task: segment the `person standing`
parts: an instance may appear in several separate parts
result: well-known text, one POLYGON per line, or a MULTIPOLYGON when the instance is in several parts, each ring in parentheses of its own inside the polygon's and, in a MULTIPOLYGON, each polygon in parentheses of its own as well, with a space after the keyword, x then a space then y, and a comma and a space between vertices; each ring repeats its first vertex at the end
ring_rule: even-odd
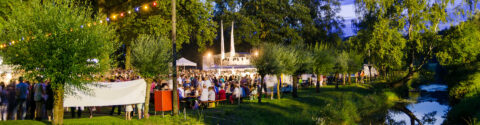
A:
POLYGON ((34 86, 34 98, 33 96, 35 103, 35 108, 36 106, 35 112, 34 119, 39 120, 43 119, 42 118, 42 106, 44 102, 44 98, 43 98, 46 93, 45 91, 44 84, 40 82, 40 79, 38 84, 37 82, 34 86))
POLYGON ((52 119, 52 115, 53 115, 52 113, 54 101, 54 93, 51 85, 49 81, 44 82, 47 84, 46 89, 46 93, 47 97, 45 105, 46 111, 47 111, 48 121, 51 121, 52 119))
POLYGON ((0 121, 6 121, 7 119, 7 112, 8 102, 8 98, 7 93, 8 95, 7 89, 4 83, 2 83, 4 82, 0 83, 1 87, 0 92, 1 96, 0 111, 1 118, 0 116, 0 121))
POLYGON ((27 107, 26 106, 26 102, 27 96, 29 92, 28 90, 29 86, 28 84, 24 83, 23 78, 24 77, 19 77, 19 84, 16 85, 16 86, 17 104, 14 110, 13 115, 16 116, 19 109, 20 111, 21 109, 21 120, 25 120, 27 110, 26 112, 27 107))

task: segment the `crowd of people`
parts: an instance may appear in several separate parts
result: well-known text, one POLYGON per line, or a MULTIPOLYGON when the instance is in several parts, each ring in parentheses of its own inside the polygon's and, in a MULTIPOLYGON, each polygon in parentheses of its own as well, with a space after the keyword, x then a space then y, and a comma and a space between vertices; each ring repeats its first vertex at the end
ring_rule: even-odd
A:
POLYGON ((24 77, 19 77, 18 80, 11 80, 10 85, 3 82, 0 83, 1 90, 0 95, 0 116, 0 120, 4 121, 7 120, 13 120, 22 119, 20 120, 29 119, 33 119, 40 120, 45 119, 52 120, 53 98, 53 93, 51 85, 48 80, 44 80, 40 77, 37 77, 36 80, 28 81, 23 78, 24 77))
MULTIPOLYGON (((240 103, 243 99, 253 99, 257 98, 259 84, 260 78, 258 75, 247 75, 243 76, 235 75, 219 75, 212 72, 203 71, 195 70, 191 70, 187 71, 183 71, 177 79, 177 83, 180 100, 188 104, 184 105, 196 110, 200 106, 204 105, 208 102, 219 101, 226 101, 232 104, 236 102, 240 103)), ((268 91, 271 92, 271 90, 268 91)))
MULTIPOLYGON (((275 87, 267 85, 263 90, 259 89, 261 79, 259 75, 240 75, 224 74, 220 75, 215 72, 196 70, 185 70, 180 72, 176 80, 177 88, 181 102, 181 106, 192 109, 197 109, 203 106, 207 106, 209 102, 220 102, 233 104, 240 103, 245 99, 253 100, 258 98, 259 91, 269 95, 273 98, 275 87)), ((1 120, 33 119, 38 120, 52 120, 52 113, 54 98, 54 92, 49 81, 39 77, 34 80, 24 80, 21 76, 9 84, 0 83, 1 90, 0 97, 0 110, 1 120)), ((110 110, 109 115, 125 113, 125 118, 128 120, 137 115, 139 120, 147 116, 143 116, 144 104, 130 104, 128 105, 118 105, 102 107, 72 107, 66 108, 65 112, 70 112, 72 118, 80 117, 86 108, 89 112, 91 119, 94 114, 102 109, 110 110)), ((113 69, 107 75, 95 75, 95 81, 112 83, 135 80, 140 78, 134 71, 130 70, 113 69)), ((173 80, 163 76, 164 79, 155 79, 151 84, 151 98, 155 91, 168 90, 173 90, 173 80)), ((264 81, 269 81, 266 77, 264 81)), ((151 101, 153 105, 153 97, 151 101)))

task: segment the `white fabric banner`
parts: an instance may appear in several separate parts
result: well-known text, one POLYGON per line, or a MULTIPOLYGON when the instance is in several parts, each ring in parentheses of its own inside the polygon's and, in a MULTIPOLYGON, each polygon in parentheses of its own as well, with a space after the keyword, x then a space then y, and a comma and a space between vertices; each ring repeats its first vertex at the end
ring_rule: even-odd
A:
POLYGON ((145 101, 146 87, 146 83, 144 79, 137 80, 122 82, 102 82, 95 84, 87 85, 88 89, 88 94, 79 90, 75 90, 76 95, 65 95, 64 102, 64 107, 70 107, 93 106, 103 106, 120 105, 133 104, 144 103, 145 101))

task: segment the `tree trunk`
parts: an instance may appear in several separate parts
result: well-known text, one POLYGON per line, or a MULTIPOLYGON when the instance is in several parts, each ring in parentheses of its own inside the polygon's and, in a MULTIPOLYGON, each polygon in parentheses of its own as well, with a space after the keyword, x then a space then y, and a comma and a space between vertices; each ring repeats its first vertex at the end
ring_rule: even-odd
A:
POLYGON ((352 73, 348 73, 348 77, 347 75, 348 79, 348 83, 351 84, 352 84, 351 77, 352 79, 351 74, 352 73))
POLYGON ((178 103, 179 101, 177 94, 178 93, 177 90, 177 71, 175 70, 176 66, 176 0, 172 0, 172 40, 173 62, 172 62, 174 70, 172 74, 173 84, 172 99, 173 111, 173 115, 177 115, 179 111, 178 103))
POLYGON ((277 85, 277 98, 280 99, 281 98, 280 93, 281 95, 280 91, 281 77, 281 75, 277 75, 278 80, 277 85))
POLYGON ((316 88, 316 93, 319 93, 320 89, 319 91, 320 87, 320 81, 321 75, 317 75, 316 88))
POLYGON ((54 89, 54 116, 52 124, 55 125, 61 125, 63 124, 64 108, 63 106, 64 92, 63 84, 60 84, 56 83, 58 84, 58 88, 54 89))
POLYGON ((339 89, 338 88, 339 82, 338 84, 339 80, 338 81, 339 77, 338 79, 339 76, 337 72, 334 78, 335 78, 334 82, 335 80, 335 89, 339 89))
POLYGON ((150 96, 150 92, 151 84, 153 81, 153 79, 151 78, 146 78, 146 91, 145 102, 144 113, 144 117, 148 119, 149 117, 149 113, 148 115, 149 110, 150 96))
POLYGON ((346 76, 344 72, 342 75, 342 80, 344 86, 346 83, 346 76))
POLYGON ((125 62, 125 69, 127 70, 131 69, 131 45, 129 44, 124 45, 126 46, 125 62))
POLYGON ((293 78, 293 85, 292 89, 293 87, 292 92, 292 97, 297 98, 298 97, 297 93, 297 89, 298 79, 297 75, 294 75, 293 78))
POLYGON ((261 75, 260 81, 259 82, 261 83, 257 83, 261 85, 260 86, 257 90, 259 95, 258 98, 258 103, 261 103, 261 100, 263 92, 262 91, 264 87, 263 80, 265 76, 266 75, 261 75))

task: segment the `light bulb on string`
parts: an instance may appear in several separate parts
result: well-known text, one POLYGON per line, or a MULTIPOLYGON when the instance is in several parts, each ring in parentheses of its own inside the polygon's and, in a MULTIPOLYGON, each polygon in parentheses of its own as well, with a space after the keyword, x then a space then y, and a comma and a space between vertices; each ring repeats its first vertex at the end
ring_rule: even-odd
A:
POLYGON ((120 15, 122 18, 124 15, 123 11, 120 15))
POLYGON ((85 26, 81 25, 80 28, 83 28, 85 26))
POLYGON ((137 12, 138 12, 140 7, 136 7, 135 10, 137 12))
POLYGON ((23 36, 21 39, 22 41, 26 39, 24 38, 23 36))
POLYGON ((144 8, 146 11, 148 9, 148 5, 144 5, 143 9, 144 8))
POLYGON ((116 15, 113 15, 112 18, 114 21, 116 19, 116 15))
POLYGON ((96 25, 96 22, 94 22, 93 25, 96 25))
POLYGON ((92 25, 89 23, 86 25, 89 27, 92 25))
POLYGON ((157 2, 155 2, 157 1, 153 2, 153 6, 156 7, 157 6, 157 2))
POLYGON ((107 17, 106 20, 108 23, 110 20, 110 18, 107 17))
POLYGON ((103 20, 98 21, 100 22, 101 25, 103 22, 103 20))
POLYGON ((129 9, 128 14, 131 14, 131 11, 129 9))

